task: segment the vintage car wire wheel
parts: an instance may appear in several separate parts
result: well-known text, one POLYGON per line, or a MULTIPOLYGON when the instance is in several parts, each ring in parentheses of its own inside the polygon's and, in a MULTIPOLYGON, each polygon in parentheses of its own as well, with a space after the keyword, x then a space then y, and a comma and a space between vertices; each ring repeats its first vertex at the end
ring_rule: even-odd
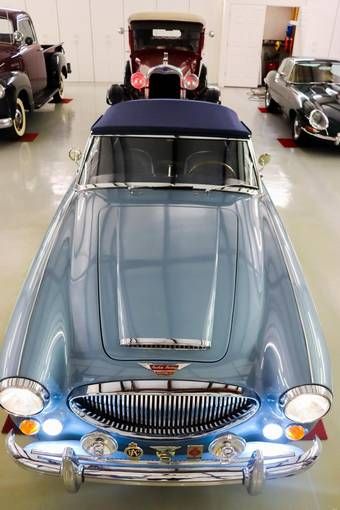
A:
POLYGON ((10 136, 14 138, 21 138, 24 134, 26 130, 26 114, 24 105, 21 99, 18 97, 16 101, 15 113, 13 119, 13 124, 9 131, 10 136))
POLYGON ((278 103, 276 103, 271 96, 271 95, 267 86, 266 88, 265 95, 265 106, 270 113, 276 113, 278 109, 278 103))
POLYGON ((63 99, 64 95, 64 79, 62 73, 59 78, 59 86, 57 92, 54 94, 53 99, 55 103, 61 103, 63 99))
POLYGON ((305 132, 304 132, 302 128, 302 124, 300 116, 297 114, 293 117, 292 122, 292 137, 295 142, 301 145, 305 144, 307 140, 307 136, 305 132))

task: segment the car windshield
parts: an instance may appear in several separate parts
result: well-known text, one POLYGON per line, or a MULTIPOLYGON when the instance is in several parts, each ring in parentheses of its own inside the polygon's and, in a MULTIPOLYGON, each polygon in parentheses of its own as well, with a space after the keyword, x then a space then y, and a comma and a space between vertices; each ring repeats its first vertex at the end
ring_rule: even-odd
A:
POLYGON ((202 31, 202 25, 197 23, 166 21, 139 21, 131 23, 133 38, 134 50, 143 50, 151 48, 162 50, 173 49, 189 51, 196 53, 199 51, 200 35, 202 31))
POLYGON ((289 78, 289 80, 295 83, 340 83, 340 62, 302 62, 295 65, 289 78))
POLYGON ((11 43, 12 41, 13 28, 12 23, 9 19, 2 17, 0 17, 0 43, 11 43))
POLYGON ((98 185, 110 183, 118 186, 139 187, 165 187, 172 186, 222 190, 228 187, 239 187, 257 188, 258 184, 253 159, 247 140, 174 137, 116 136, 94 136, 84 164, 82 182, 84 184, 98 185))

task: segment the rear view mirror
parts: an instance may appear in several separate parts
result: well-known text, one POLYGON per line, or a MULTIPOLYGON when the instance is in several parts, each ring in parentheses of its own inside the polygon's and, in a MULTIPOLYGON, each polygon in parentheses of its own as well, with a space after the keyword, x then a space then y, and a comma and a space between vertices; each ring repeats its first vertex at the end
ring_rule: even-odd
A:
POLYGON ((271 155, 268 153, 264 153, 260 155, 258 159, 258 162, 261 168, 261 169, 270 162, 271 158, 271 155))
POLYGON ((15 31, 13 35, 14 42, 19 44, 23 42, 24 38, 23 34, 19 31, 15 31))
POLYGON ((71 148, 69 151, 68 156, 69 154, 69 158, 77 164, 79 164, 79 162, 82 156, 82 151, 79 149, 75 148, 71 148))

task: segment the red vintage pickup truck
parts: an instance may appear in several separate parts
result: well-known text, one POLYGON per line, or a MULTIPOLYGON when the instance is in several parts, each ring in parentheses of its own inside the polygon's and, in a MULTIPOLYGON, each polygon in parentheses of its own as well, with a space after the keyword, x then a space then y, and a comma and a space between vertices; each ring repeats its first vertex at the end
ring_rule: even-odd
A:
POLYGON ((57 103, 62 101, 63 89, 63 82, 71 71, 70 65, 66 61, 64 50, 62 44, 54 45, 39 45, 30 16, 24 11, 5 9, 0 9, 0 133, 8 135, 12 138, 20 138, 24 135, 26 128, 26 111, 32 111, 51 101, 57 103))

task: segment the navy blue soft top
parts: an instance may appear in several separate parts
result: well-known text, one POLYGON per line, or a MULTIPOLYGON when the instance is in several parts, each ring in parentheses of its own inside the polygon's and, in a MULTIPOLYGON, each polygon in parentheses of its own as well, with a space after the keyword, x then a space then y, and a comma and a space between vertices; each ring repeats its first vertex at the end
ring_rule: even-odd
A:
POLYGON ((243 138, 249 138, 251 132, 239 119, 236 112, 224 106, 202 101, 169 99, 148 99, 146 100, 133 100, 119 103, 110 107, 96 122, 92 127, 92 133, 100 135, 109 134, 154 134, 228 137, 243 138))

